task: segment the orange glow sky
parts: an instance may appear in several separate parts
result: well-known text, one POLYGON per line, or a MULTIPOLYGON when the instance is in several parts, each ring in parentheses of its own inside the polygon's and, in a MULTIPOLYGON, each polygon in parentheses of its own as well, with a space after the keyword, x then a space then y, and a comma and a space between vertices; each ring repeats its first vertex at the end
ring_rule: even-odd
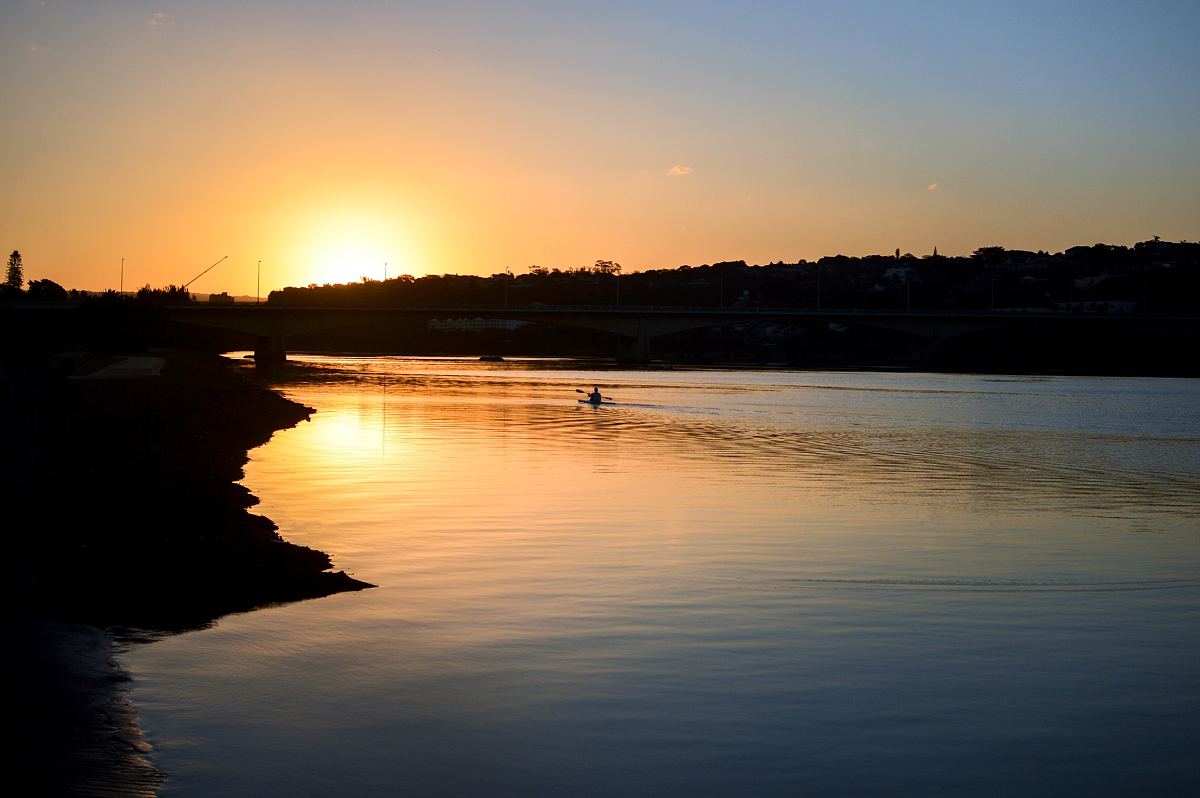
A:
POLYGON ((26 277, 92 290, 117 287, 124 257, 125 288, 185 282, 226 254, 230 257, 191 288, 253 295, 259 259, 264 293, 276 287, 400 274, 522 272, 531 264, 565 268, 612 258, 628 271, 741 258, 754 263, 890 251, 966 253, 983 244, 1054 251, 1077 244, 1200 238, 1200 61, 1193 40, 1200 14, 1196 3, 1150 2, 1113 10, 1094 3, 967 3, 443 2, 76 2, 5 0, 0 9, 1 174, 0 247, 23 252, 26 277))

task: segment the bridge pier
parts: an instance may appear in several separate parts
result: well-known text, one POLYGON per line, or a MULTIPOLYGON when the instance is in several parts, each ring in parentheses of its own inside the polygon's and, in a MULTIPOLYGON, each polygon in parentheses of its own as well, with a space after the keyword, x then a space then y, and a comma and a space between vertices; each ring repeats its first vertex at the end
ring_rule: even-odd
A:
POLYGON ((650 337, 644 324, 638 320, 635 336, 620 336, 616 360, 621 363, 644 365, 650 363, 650 337))
POLYGON ((270 335, 258 339, 254 352, 255 363, 258 368, 271 369, 277 368, 286 363, 287 356, 283 336, 275 332, 270 335))
POLYGON ((917 337, 910 348, 911 365, 918 367, 932 367, 940 360, 945 348, 945 340, 939 331, 935 331, 930 337, 917 337))

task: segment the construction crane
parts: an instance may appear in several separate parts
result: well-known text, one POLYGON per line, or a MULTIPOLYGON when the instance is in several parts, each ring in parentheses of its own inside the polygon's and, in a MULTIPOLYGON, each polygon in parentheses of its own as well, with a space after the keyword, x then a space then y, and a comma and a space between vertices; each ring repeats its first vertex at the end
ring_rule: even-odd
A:
POLYGON ((230 256, 226 255, 211 265, 182 286, 182 288, 186 290, 191 284, 225 260, 230 256))

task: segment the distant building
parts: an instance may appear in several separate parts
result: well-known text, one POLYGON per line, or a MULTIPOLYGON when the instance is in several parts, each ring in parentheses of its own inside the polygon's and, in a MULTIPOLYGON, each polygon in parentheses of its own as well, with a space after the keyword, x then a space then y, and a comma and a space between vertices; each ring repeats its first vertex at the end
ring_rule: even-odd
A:
POLYGON ((429 319, 427 326, 428 331, 441 332, 478 332, 490 330, 514 330, 526 325, 529 322, 505 319, 457 318, 455 319, 429 319))
POLYGON ((1021 250, 1007 250, 1004 255, 1004 260, 999 266, 1000 271, 1011 272, 1025 272, 1047 268, 1049 264, 1048 258, 1038 253, 1021 250))
POLYGON ((1076 302, 1061 302, 1055 303, 1055 310, 1059 312, 1078 313, 1133 313, 1138 311, 1140 303, 1129 301, 1080 301, 1076 302))

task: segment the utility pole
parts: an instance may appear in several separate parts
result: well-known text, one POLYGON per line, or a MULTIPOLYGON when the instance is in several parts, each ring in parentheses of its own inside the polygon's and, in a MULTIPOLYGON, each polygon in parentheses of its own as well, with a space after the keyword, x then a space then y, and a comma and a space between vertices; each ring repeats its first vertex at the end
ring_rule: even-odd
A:
POLYGON ((123 282, 124 266, 125 258, 122 258, 121 260, 120 283, 119 294, 123 295, 123 282))
POLYGON ((256 280, 256 306, 259 302, 261 293, 261 259, 259 259, 257 263, 256 280))

